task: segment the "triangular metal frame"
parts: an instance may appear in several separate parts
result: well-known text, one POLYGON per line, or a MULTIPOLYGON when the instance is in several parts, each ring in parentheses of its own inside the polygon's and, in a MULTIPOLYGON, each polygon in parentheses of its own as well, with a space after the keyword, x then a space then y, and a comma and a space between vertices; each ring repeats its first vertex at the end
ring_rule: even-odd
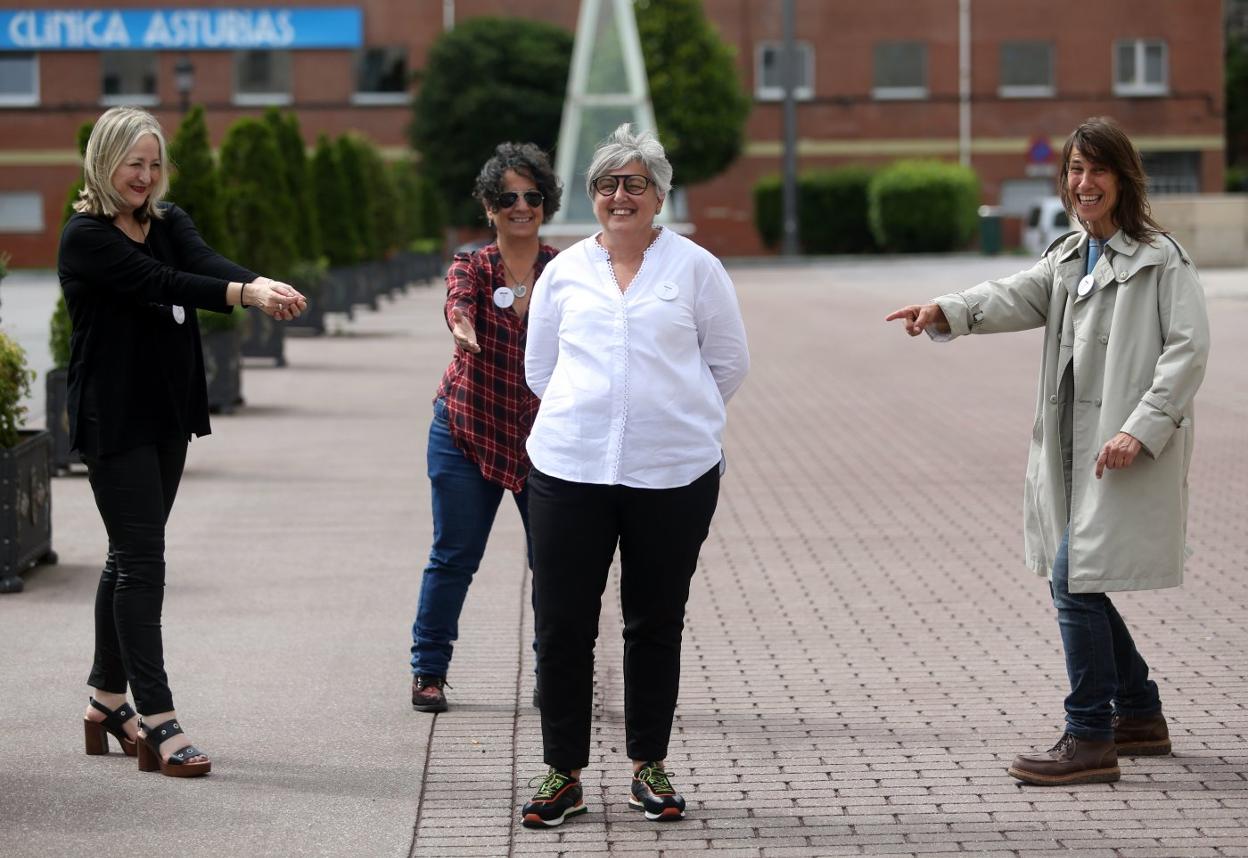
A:
MULTIPOLYGON (((633 126, 638 130, 657 131, 632 0, 582 0, 578 21, 556 156, 556 171, 564 187, 565 199, 584 192, 584 173, 589 163, 577 163, 577 146, 584 124, 585 111, 603 107, 631 109, 633 126), (595 43, 601 15, 613 13, 626 77, 617 92, 588 92, 595 43)), ((571 206, 565 203, 544 231, 549 234, 585 237, 598 229, 598 223, 592 220, 570 221, 568 217, 571 206)), ((664 207, 655 221, 671 226, 668 205, 664 207)))

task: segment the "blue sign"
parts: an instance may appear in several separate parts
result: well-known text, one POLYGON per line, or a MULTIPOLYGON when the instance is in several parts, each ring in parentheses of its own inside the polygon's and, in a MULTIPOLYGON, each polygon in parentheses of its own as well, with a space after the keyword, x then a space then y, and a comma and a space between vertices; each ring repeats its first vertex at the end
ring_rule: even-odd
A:
POLYGON ((358 48, 363 44, 363 16, 359 7, 271 8, 26 10, 0 12, 0 51, 218 50, 358 48))

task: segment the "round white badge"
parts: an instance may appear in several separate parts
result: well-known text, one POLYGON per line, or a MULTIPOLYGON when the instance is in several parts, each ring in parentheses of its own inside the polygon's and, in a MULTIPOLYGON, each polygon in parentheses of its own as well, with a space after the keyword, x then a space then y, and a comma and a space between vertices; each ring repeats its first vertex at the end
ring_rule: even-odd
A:
POLYGON ((509 308, 514 304, 515 296, 512 289, 504 286, 494 290, 493 297, 494 303, 500 308, 504 309, 509 308))
POLYGON ((1079 296, 1086 296, 1093 288, 1095 284, 1095 279, 1093 274, 1087 274, 1080 281, 1077 288, 1077 292, 1079 296))
POLYGON ((175 322, 180 325, 185 323, 186 315, 184 307, 177 305, 172 305, 171 311, 175 322))
POLYGON ((670 281, 661 281, 656 286, 656 293, 662 300, 671 301, 677 297, 679 292, 677 284, 670 281))

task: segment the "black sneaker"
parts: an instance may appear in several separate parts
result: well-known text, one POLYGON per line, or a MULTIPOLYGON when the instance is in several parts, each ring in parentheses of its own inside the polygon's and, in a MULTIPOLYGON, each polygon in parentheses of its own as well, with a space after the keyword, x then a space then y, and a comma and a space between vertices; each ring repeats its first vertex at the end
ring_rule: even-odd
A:
POLYGON ((534 797, 523 806, 521 813, 523 827, 540 828, 558 826, 568 817, 586 813, 588 809, 583 802, 583 793, 580 781, 573 778, 569 772, 559 771, 552 768, 542 781, 534 797))
POLYGON ((412 706, 416 711, 434 713, 445 712, 449 708, 443 689, 446 684, 444 677, 414 676, 411 692, 412 706))
POLYGON ((646 819, 653 821, 674 821, 684 818, 685 800, 675 791, 670 782, 669 775, 659 763, 649 762, 633 775, 629 803, 631 807, 644 810, 646 819))

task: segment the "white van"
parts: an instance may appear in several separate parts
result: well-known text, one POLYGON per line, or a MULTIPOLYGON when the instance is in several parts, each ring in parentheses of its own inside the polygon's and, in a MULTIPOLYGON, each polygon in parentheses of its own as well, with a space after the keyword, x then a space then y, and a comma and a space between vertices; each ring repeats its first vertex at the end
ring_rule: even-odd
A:
POLYGON ((1022 232, 1022 245, 1029 254, 1037 257, 1044 253, 1052 242, 1072 229, 1069 218, 1058 195, 1042 198, 1033 203, 1029 208, 1022 232))

